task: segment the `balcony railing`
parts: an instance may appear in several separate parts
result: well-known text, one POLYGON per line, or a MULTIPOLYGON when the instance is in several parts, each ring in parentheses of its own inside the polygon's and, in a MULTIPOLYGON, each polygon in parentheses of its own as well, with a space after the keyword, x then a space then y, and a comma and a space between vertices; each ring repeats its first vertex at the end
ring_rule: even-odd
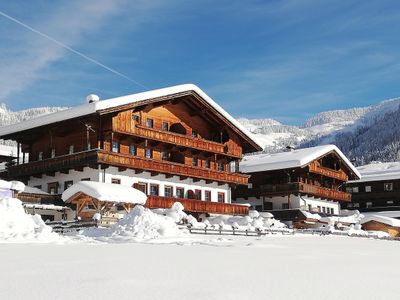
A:
POLYGON ((124 154, 108 152, 103 150, 97 149, 93 150, 55 157, 14 166, 8 168, 8 178, 15 178, 45 174, 50 174, 56 172, 61 172, 72 169, 92 165, 103 164, 134 169, 138 169, 146 171, 202 179, 216 182, 229 183, 243 185, 247 185, 249 176, 241 174, 225 172, 197 167, 166 161, 160 161, 124 154))
POLYGON ((345 182, 348 181, 348 177, 345 173, 331 169, 319 166, 316 164, 314 163, 309 165, 309 172, 319 174, 328 177, 337 179, 345 182))
POLYGON ((97 163, 97 150, 90 150, 92 151, 87 151, 64 155, 26 163, 9 167, 7 176, 10 178, 17 178, 27 176, 50 173, 58 172, 97 163))
POLYGON ((148 171, 174 175, 190 177, 219 182, 229 183, 243 185, 247 185, 249 176, 236 173, 231 173, 202 168, 166 161, 159 161, 136 156, 117 153, 112 153, 100 150, 98 153, 98 162, 101 163, 117 166, 148 171))
POLYGON ((242 215, 248 215, 249 210, 248 206, 234 204, 213 202, 197 200, 186 199, 169 197, 155 196, 148 196, 148 198, 145 206, 149 208, 170 208, 176 202, 180 202, 184 207, 185 211, 195 213, 206 213, 219 214, 242 215))
POLYGON ((242 152, 240 147, 234 148, 227 145, 216 142, 184 135, 168 131, 164 131, 151 128, 141 127, 143 126, 136 125, 132 131, 124 129, 119 126, 115 126, 114 130, 118 133, 142 137, 143 138, 154 140, 171 144, 183 147, 220 154, 232 156, 238 158, 242 158, 242 152))
POLYGON ((238 198, 259 197, 264 196, 268 197, 279 196, 283 196, 291 194, 302 194, 324 199, 340 201, 344 201, 348 202, 351 201, 351 194, 344 192, 312 185, 303 183, 295 182, 296 183, 276 184, 277 185, 269 184, 263 185, 250 189, 245 189, 241 188, 234 191, 234 197, 238 198))

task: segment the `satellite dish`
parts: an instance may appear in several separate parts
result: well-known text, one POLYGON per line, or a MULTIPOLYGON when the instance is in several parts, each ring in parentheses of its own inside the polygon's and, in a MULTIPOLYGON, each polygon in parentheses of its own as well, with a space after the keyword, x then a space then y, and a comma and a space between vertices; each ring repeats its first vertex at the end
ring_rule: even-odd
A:
POLYGON ((98 102, 100 100, 99 96, 94 94, 91 94, 87 96, 86 99, 87 103, 91 103, 98 102))

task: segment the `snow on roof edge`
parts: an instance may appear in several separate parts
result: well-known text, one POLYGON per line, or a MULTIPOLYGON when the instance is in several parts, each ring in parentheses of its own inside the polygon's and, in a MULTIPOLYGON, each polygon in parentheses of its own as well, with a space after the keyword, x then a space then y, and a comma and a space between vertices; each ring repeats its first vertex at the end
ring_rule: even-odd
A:
POLYGON ((102 110, 145 100, 174 94, 186 91, 194 91, 205 100, 234 126, 239 130, 261 149, 264 147, 253 137, 249 131, 227 112, 202 90, 194 84, 183 84, 174 86, 147 91, 119 97, 107 99, 92 103, 88 103, 61 111, 41 116, 18 123, 2 127, 0 127, 0 137, 21 131, 54 123, 87 115, 95 113, 102 110))
POLYGON ((305 166, 314 160, 332 151, 335 151, 358 178, 361 178, 361 174, 336 145, 331 144, 327 145, 324 145, 299 149, 289 152, 284 152, 269 154, 261 154, 246 156, 240 164, 240 171, 247 173, 267 171, 282 169, 286 169, 305 166), (279 160, 279 155, 283 156, 283 159, 279 160), (246 166, 246 158, 249 163, 246 166), (312 149, 316 150, 308 153, 312 149), (294 155, 290 158, 291 153, 294 155), (286 160, 285 156, 289 156, 286 160), (264 158, 264 163, 261 159, 264 158), (256 160, 261 157, 259 161, 256 160), (273 162, 268 162, 269 160, 273 162))

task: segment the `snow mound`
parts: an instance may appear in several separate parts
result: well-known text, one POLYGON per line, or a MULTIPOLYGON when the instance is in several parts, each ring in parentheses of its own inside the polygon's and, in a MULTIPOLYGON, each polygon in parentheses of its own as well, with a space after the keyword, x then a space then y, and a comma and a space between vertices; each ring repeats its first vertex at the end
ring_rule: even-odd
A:
POLYGON ((0 242, 25 242, 30 241, 51 242, 64 239, 64 238, 53 232, 51 227, 45 224, 39 215, 32 215, 26 214, 20 200, 13 198, 0 198, 0 242))
MULTIPOLYGON (((164 216, 153 212, 151 210, 138 205, 133 208, 131 212, 125 215, 126 216, 116 224, 107 229, 103 228, 97 228, 85 230, 80 233, 84 236, 98 238, 103 241, 109 242, 128 241, 147 241, 161 238, 178 237, 185 235, 185 232, 179 229, 178 225, 176 224, 175 219, 168 216, 164 216)), ((179 209, 178 205, 174 207, 175 212, 179 209)))

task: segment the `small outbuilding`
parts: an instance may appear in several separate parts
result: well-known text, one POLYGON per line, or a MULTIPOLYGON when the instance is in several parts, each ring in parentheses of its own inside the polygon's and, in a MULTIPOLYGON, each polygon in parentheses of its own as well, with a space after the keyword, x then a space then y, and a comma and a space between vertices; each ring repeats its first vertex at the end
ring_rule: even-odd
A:
POLYGON ((365 216, 365 218, 361 221, 362 227, 363 230, 370 231, 382 231, 388 233, 390 236, 395 237, 400 237, 400 220, 398 219, 393 218, 379 215, 375 214, 377 215, 371 215, 365 216))
POLYGON ((84 220, 92 220, 96 214, 100 214, 102 216, 111 216, 115 217, 118 211, 124 211, 129 212, 130 208, 138 204, 143 205, 146 203, 147 197, 144 193, 132 187, 115 184, 87 181, 82 181, 73 185, 63 192, 62 199, 65 203, 69 204, 76 210, 76 216, 84 220))

